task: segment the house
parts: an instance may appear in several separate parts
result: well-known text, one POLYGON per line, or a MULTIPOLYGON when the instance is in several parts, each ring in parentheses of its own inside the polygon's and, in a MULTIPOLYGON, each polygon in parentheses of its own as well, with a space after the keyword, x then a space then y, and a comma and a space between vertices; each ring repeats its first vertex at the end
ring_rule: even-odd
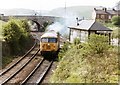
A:
POLYGON ((120 16, 120 10, 118 9, 113 9, 115 8, 111 9, 109 9, 102 7, 104 8, 98 8, 100 9, 94 8, 92 15, 92 19, 101 20, 107 22, 105 21, 110 21, 111 20, 113 16, 120 16))
POLYGON ((76 26, 69 26, 68 28, 70 29, 69 34, 69 41, 72 43, 73 42, 75 38, 79 38, 81 42, 85 42, 88 38, 90 34, 95 34, 108 35, 109 37, 109 42, 110 40, 111 36, 110 38, 112 30, 104 26, 95 20, 83 20, 79 22, 79 24, 78 22, 76 26))

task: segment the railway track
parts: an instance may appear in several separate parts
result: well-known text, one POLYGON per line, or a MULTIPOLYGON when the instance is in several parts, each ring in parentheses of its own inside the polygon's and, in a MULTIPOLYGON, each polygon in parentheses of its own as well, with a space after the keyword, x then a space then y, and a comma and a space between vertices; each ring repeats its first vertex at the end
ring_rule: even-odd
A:
POLYGON ((37 52, 36 50, 37 46, 36 41, 34 45, 23 57, 22 57, 15 63, 8 68, 4 70, 0 73, 0 85, 3 84, 4 84, 17 74, 19 72, 30 62, 39 51, 39 49, 37 49, 37 52), (34 52, 35 50, 36 52, 34 52), (31 58, 31 56, 32 56, 32 57, 31 58))
POLYGON ((12 83, 16 83, 22 85, 27 84, 25 85, 32 83, 38 84, 42 83, 43 80, 49 70, 52 65, 53 61, 49 61, 42 58, 38 55, 40 50, 39 48, 37 48, 37 43, 36 41, 34 45, 23 57, 22 57, 15 63, 6 69, 1 72, 0 75, 0 85, 4 85, 4 84, 6 85, 7 83, 7 85, 12 83), (30 64, 31 63, 32 65, 35 60, 36 64, 32 67, 30 67, 29 63, 30 64), (30 71, 26 73, 28 74, 25 74, 25 71, 28 71, 28 67, 29 68, 33 69, 30 71), (38 59, 36 62, 35 59, 38 59), (37 49, 36 51, 36 47, 37 49))
POLYGON ((0 75, 1 77, 3 75, 11 69, 21 61, 34 49, 37 43, 36 44, 36 40, 32 48, 24 55, 22 56, 24 57, 22 57, 16 62, 12 65, 10 66, 6 69, 1 72, 0 75))
POLYGON ((38 64, 32 72, 26 77, 24 81, 21 82, 21 85, 34 84, 32 83, 37 84, 43 83, 42 82, 43 80, 49 70, 52 65, 53 61, 48 61, 44 59, 42 59, 41 62, 38 63, 38 64))

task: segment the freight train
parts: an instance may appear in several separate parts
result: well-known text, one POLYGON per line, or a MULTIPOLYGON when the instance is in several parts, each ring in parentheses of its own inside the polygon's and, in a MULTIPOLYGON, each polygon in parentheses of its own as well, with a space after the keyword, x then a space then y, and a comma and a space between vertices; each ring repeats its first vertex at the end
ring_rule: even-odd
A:
POLYGON ((59 33, 54 31, 55 30, 51 30, 46 32, 41 36, 40 43, 40 49, 41 55, 43 55, 47 53, 50 53, 55 54, 59 51, 60 45, 60 37, 59 33))

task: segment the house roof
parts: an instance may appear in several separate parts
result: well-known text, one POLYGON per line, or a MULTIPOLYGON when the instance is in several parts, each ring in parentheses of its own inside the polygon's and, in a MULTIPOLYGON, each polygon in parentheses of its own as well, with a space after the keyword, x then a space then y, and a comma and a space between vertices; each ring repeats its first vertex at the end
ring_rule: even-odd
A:
POLYGON ((117 13, 117 11, 109 10, 107 10, 108 13, 112 15, 118 14, 117 13))
POLYGON ((96 20, 83 20, 81 21, 80 21, 78 26, 71 26, 67 28, 71 28, 84 30, 89 30, 89 29, 91 26, 95 21, 96 20))
POLYGON ((103 10, 95 10, 96 14, 109 14, 103 10))
POLYGON ((69 28, 81 30, 89 30, 102 31, 112 31, 112 30, 104 26, 98 22, 94 20, 83 20, 79 22, 79 26, 71 26, 67 28, 69 28))
POLYGON ((120 10, 112 10, 114 9, 110 10, 109 9, 107 10, 106 8, 106 11, 101 9, 97 9, 95 10, 96 14, 106 14, 115 15, 120 14, 120 10))
POLYGON ((100 22, 95 21, 91 27, 88 29, 90 30, 103 31, 112 31, 112 30, 106 27, 99 23, 100 22))

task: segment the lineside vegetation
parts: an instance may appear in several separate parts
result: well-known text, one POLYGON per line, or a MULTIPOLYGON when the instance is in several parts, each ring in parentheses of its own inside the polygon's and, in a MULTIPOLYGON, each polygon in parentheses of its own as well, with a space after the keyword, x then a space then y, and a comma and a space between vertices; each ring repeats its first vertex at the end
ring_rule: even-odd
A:
MULTIPOLYGON (((50 82, 53 83, 118 83, 118 77, 119 73, 118 66, 118 47, 110 46, 108 43, 108 38, 103 35, 98 35, 92 34, 94 35, 90 35, 90 39, 85 43, 79 43, 71 44, 67 43, 66 42, 65 47, 62 48, 59 54, 60 60, 59 64, 57 68, 54 72, 52 76, 51 77, 50 82), (67 49, 64 49, 65 48, 67 49)), ((77 41, 79 40, 75 40, 75 42, 77 41)))
POLYGON ((2 28, 3 32, 2 30, 2 34, 4 41, 2 43, 2 52, 3 56, 2 54, 3 58, 3 67, 12 61, 15 55, 16 56, 23 55, 27 50, 28 49, 32 46, 32 38, 29 31, 29 25, 27 21, 28 20, 20 19, 22 20, 18 19, 11 19, 3 25, 2 28))
POLYGON ((11 19, 3 26, 3 36, 5 41, 8 45, 10 48, 10 53, 14 55, 17 55, 24 52, 25 47, 26 47, 30 40, 29 27, 29 26, 26 20, 11 19))

